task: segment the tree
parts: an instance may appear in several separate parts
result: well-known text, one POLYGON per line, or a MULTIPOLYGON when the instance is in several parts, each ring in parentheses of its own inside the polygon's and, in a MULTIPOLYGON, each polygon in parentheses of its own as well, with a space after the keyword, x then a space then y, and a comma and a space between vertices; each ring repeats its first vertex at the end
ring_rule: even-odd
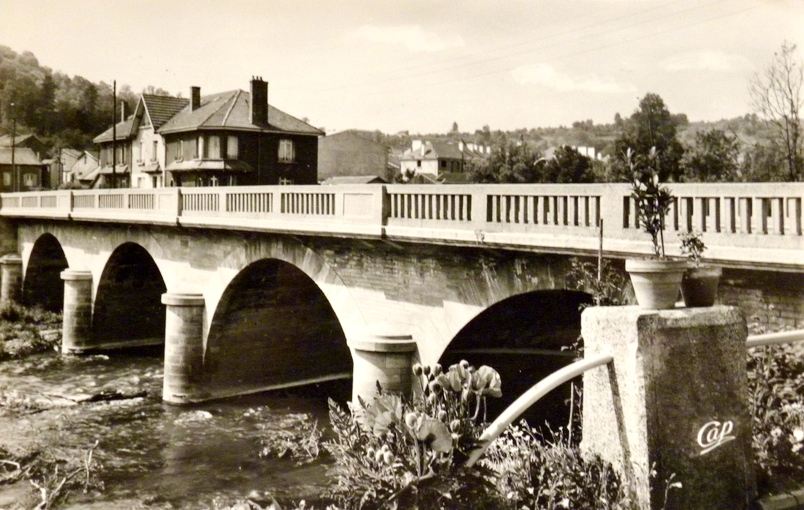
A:
POLYGON ((774 54, 774 58, 764 71, 753 76, 748 87, 753 107, 773 128, 773 137, 770 141, 771 145, 779 148, 785 154, 786 180, 797 181, 804 177, 804 149, 802 141, 802 128, 800 114, 802 103, 802 86, 804 82, 804 69, 801 61, 795 58, 796 45, 784 41, 780 52, 774 54))
POLYGON ((458 125, 456 121, 454 121, 452 125, 451 132, 452 134, 456 134, 459 133, 459 129, 458 125))
POLYGON ((594 182, 594 176, 592 172, 592 166, 589 158, 581 154, 574 148, 565 145, 559 148, 555 151, 553 159, 548 160, 545 165, 544 174, 544 182, 557 183, 589 183, 594 182))
POLYGON ((473 182, 480 183, 533 183, 544 182, 543 171, 544 160, 540 151, 528 143, 511 141, 504 144, 496 144, 488 158, 469 162, 468 167, 473 182))
POLYGON ((678 181, 682 176, 682 170, 680 164, 684 151, 683 147, 676 137, 677 131, 677 122, 683 122, 687 116, 671 115, 660 95, 649 93, 639 102, 639 109, 623 124, 623 132, 615 142, 615 149, 612 173, 616 180, 630 182, 632 178, 627 161, 626 155, 629 148, 639 157, 648 157, 654 147, 658 154, 657 168, 661 182, 678 181))
POLYGON ((720 129, 712 129, 707 131, 698 131, 695 136, 695 146, 687 151, 684 164, 688 180, 699 182, 732 182, 738 179, 739 159, 740 148, 736 138, 730 136, 720 129))

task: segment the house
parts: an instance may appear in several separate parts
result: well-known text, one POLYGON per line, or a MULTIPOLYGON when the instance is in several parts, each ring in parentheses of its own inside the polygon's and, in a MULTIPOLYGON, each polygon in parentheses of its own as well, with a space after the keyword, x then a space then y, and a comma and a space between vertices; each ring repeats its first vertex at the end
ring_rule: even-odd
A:
POLYGON ((99 177, 100 163, 98 157, 88 151, 84 151, 78 159, 70 169, 63 183, 73 182, 78 183, 84 187, 89 188, 94 188, 99 177))
POLYGON ((403 152, 400 158, 400 171, 403 176, 426 176, 431 180, 436 180, 443 182, 445 174, 463 174, 466 170, 468 162, 475 158, 486 157, 486 151, 482 148, 473 144, 467 144, 463 142, 455 143, 436 141, 413 140, 411 148, 403 152))
POLYGON ((189 100, 177 97, 142 94, 135 108, 133 116, 137 131, 132 141, 132 151, 131 186, 137 188, 156 188, 164 186, 164 177, 166 164, 164 141, 158 130, 170 119, 177 114, 189 104, 189 100))
POLYGON ((372 139, 372 133, 349 130, 322 137, 318 142, 318 181, 326 182, 335 177, 358 176, 376 176, 387 182, 393 179, 394 172, 389 174, 389 152, 388 147, 372 139))
POLYGON ((275 184, 317 184, 318 137, 325 135, 322 131, 268 104, 268 83, 256 77, 251 80, 249 92, 238 90, 201 96, 200 87, 192 87, 188 105, 157 129, 165 146, 165 185, 172 186, 262 185, 275 184))
MULTIPOLYGON (((30 148, 40 159, 45 157, 48 149, 44 142, 38 138, 35 134, 16 134, 13 145, 18 148, 30 148)), ((0 147, 12 147, 12 139, 11 135, 0 136, 0 147)))
POLYGON ((126 103, 121 101, 120 121, 115 125, 94 138, 93 142, 99 145, 99 161, 98 178, 96 182, 96 187, 103 188, 129 187, 131 182, 132 148, 138 132, 134 117, 128 115, 126 103))
POLYGON ((33 149, 26 147, 16 147, 0 146, 0 192, 31 191, 42 189, 44 181, 48 179, 48 166, 42 162, 37 154, 33 149))

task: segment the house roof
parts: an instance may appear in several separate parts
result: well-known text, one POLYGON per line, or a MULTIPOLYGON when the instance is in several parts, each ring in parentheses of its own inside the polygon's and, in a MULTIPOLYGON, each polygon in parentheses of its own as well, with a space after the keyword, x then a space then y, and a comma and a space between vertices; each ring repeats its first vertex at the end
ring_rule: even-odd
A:
POLYGON ((435 141, 422 141, 419 147, 405 150, 400 157, 400 160, 423 160, 454 159, 459 160, 478 156, 479 154, 464 147, 463 152, 460 147, 454 143, 435 141))
MULTIPOLYGON (((40 139, 34 134, 17 134, 14 138, 14 144, 18 147, 26 142, 32 138, 40 143, 42 143, 40 139)), ((12 147, 12 138, 10 134, 5 134, 7 135, 0 136, 0 147, 12 147)))
POLYGON ((205 96, 201 98, 199 107, 191 111, 189 104, 161 126, 159 132, 163 134, 204 129, 219 129, 261 131, 276 131, 319 136, 323 136, 324 132, 268 104, 268 126, 253 124, 250 119, 250 93, 240 90, 235 90, 205 96))
MULTIPOLYGON (((25 147, 18 147, 13 150, 14 162, 15 165, 28 165, 41 166, 43 163, 32 149, 25 147)), ((0 147, 0 164, 7 165, 12 165, 12 147, 8 146, 0 147)))
POLYGON ((334 176, 326 179, 321 183, 324 185, 349 184, 369 184, 386 183, 386 180, 376 175, 363 175, 359 176, 334 176))
MULTIPOLYGON (((134 117, 133 115, 121 122, 120 122, 115 125, 115 140, 125 140, 132 138, 136 135, 134 117)), ((94 143, 112 142, 113 127, 112 129, 111 127, 93 139, 94 143)))
POLYGON ((169 96, 142 94, 141 100, 146 110, 152 126, 154 130, 158 130, 161 126, 190 103, 188 99, 169 96))

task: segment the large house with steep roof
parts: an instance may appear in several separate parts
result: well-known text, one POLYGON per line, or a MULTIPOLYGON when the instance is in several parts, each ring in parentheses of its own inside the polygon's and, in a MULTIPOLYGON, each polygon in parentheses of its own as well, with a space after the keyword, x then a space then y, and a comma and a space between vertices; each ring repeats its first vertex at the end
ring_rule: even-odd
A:
POLYGON ((116 168, 112 171, 112 128, 108 129, 94 140, 101 146, 100 177, 95 186, 138 187, 285 184, 317 184, 317 142, 323 132, 298 119, 279 110, 268 104, 268 83, 259 78, 252 78, 249 92, 238 90, 201 96, 200 87, 192 87, 189 99, 164 96, 142 95, 133 114, 127 118, 124 113, 115 128, 116 168))
POLYGON ((49 182, 44 182, 48 177, 47 165, 42 162, 37 154, 33 149, 26 147, 8 147, 0 146, 0 192, 25 191, 33 191, 49 186, 49 182))
POLYGON ((252 78, 249 92, 238 90, 202 96, 199 87, 192 87, 189 105, 164 124, 158 131, 166 143, 166 173, 168 185, 187 186, 294 184, 317 184, 317 151, 318 137, 325 135, 322 131, 268 104, 268 83, 259 78, 252 78))

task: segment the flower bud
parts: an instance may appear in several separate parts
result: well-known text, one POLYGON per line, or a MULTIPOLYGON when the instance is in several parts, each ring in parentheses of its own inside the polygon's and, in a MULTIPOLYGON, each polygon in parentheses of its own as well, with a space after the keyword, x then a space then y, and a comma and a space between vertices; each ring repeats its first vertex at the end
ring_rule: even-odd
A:
POLYGON ((416 376, 421 376, 423 372, 423 368, 421 364, 419 363, 415 363, 412 368, 413 372, 416 376))
POLYGON ((417 421, 418 417, 416 413, 414 412, 410 412, 405 415, 404 419, 407 426, 412 429, 415 428, 417 421))
POLYGON ((423 365, 423 372, 425 375, 429 375, 431 370, 430 366, 429 365, 425 365, 424 367, 423 365))
POLYGON ((446 421, 448 416, 446 411, 442 409, 443 410, 439 410, 438 415, 438 420, 444 422, 446 421))
POLYGON ((436 380, 429 382, 429 387, 430 391, 434 394, 436 394, 440 393, 443 389, 443 388, 440 382, 436 380))
POLYGON ((393 454, 389 451, 385 451, 383 454, 383 460, 387 465, 391 465, 393 461, 393 454))
POLYGON ((450 430, 454 432, 456 432, 460 427, 460 420, 456 419, 450 422, 450 430))
POLYGON ((443 366, 437 363, 433 366, 433 373, 435 377, 439 376, 443 371, 443 366))
POLYGON ((375 452, 374 458, 375 462, 379 463, 382 460, 384 453, 382 450, 379 450, 375 452))

